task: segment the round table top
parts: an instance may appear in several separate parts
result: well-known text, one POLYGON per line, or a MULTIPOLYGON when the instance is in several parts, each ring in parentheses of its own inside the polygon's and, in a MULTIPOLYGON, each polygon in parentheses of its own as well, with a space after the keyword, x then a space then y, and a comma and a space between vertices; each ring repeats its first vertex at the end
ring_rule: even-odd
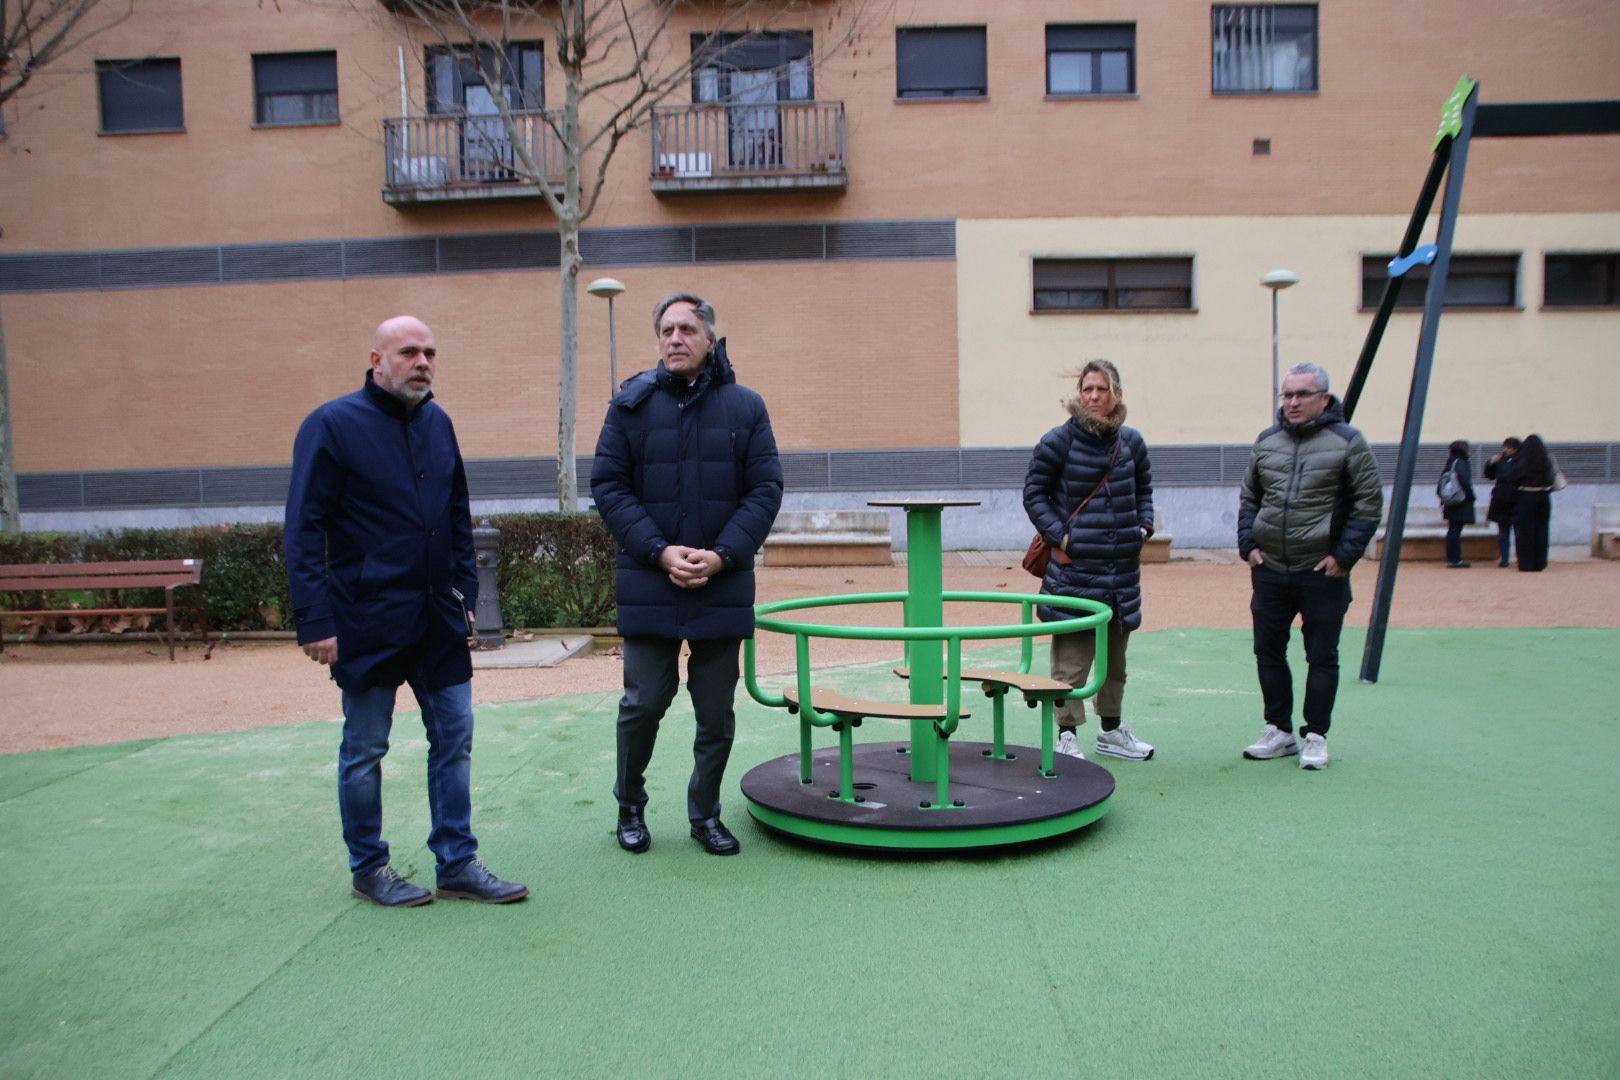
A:
POLYGON ((875 507, 894 507, 908 510, 913 509, 918 509, 977 506, 981 503, 977 500, 936 499, 895 499, 891 500, 869 500, 867 505, 875 507))

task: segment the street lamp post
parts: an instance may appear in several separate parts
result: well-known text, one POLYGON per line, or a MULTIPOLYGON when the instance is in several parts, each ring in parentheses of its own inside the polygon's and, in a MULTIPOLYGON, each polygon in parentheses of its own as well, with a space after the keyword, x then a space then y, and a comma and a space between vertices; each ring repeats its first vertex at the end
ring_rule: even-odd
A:
POLYGON ((1271 290, 1272 308, 1272 375, 1271 398, 1268 410, 1268 419, 1275 415, 1278 405, 1280 389, 1280 359, 1278 305, 1278 292, 1298 283, 1299 277, 1287 269, 1278 268, 1264 275, 1259 283, 1271 290))
POLYGON ((614 298, 626 291, 626 286, 617 279, 605 277, 592 281, 587 287, 587 293, 607 298, 609 309, 610 341, 610 399, 617 391, 619 385, 616 374, 616 328, 614 314, 614 298))

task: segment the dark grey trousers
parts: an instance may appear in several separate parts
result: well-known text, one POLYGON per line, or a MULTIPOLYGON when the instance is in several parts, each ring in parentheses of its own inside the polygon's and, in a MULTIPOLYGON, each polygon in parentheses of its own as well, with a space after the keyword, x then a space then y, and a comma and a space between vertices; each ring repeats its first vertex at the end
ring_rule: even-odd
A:
MULTIPOLYGON (((626 638, 623 647, 623 679, 625 692, 620 702, 617 724, 617 771, 614 793, 620 806, 644 806, 648 800, 644 775, 652 757, 660 723, 679 688, 678 662, 682 641, 656 638, 626 638)), ((697 721, 693 747, 694 767, 688 787, 688 816, 693 822, 721 815, 720 788, 734 738, 734 695, 739 676, 739 638, 691 642, 687 670, 688 691, 697 721)))

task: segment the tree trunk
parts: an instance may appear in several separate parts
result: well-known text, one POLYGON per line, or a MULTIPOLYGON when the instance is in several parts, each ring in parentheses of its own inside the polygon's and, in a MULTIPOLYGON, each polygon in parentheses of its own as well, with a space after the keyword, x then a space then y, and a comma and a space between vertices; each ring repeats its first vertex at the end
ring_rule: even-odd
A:
POLYGON ((20 533, 20 510, 13 444, 11 413, 3 322, 0 322, 0 533, 20 533))
POLYGON ((557 478, 559 510, 573 513, 577 508, 577 495, 575 429, 577 373, 577 280, 581 259, 579 249, 579 222, 572 217, 559 221, 561 248, 559 285, 560 303, 559 404, 557 478))

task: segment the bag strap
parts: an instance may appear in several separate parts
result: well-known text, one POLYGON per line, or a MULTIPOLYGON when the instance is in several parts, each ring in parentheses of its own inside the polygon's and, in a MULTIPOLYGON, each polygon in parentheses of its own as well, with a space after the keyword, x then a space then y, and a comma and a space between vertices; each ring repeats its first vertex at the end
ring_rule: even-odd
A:
POLYGON ((1116 438, 1111 456, 1101 478, 1091 491, 1076 507, 1068 516, 1065 522, 1065 526, 1071 524, 1078 515, 1107 483, 1110 477, 1112 469, 1118 460, 1121 440, 1116 438))

